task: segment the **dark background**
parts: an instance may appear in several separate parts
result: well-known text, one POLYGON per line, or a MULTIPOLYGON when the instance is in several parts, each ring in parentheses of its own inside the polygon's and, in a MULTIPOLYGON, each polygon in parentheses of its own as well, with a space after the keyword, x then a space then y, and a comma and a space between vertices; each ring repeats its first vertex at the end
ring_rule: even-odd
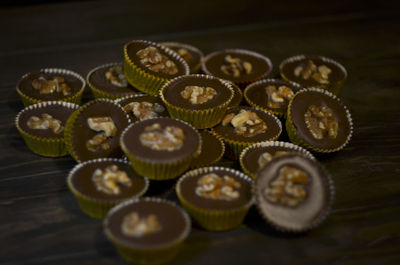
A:
MULTIPOLYGON (((337 60, 347 68, 349 76, 339 96, 351 111, 355 126, 353 139, 345 149, 337 153, 318 157, 333 175, 337 196, 331 216, 318 228, 304 235, 294 236, 279 234, 266 225, 254 209, 250 211, 243 225, 233 231, 213 233, 194 227, 174 264, 400 264, 400 53, 400 4, 396 1, 206 1, 122 1, 4 1, 0 10, 1 33, 0 54, 0 264, 125 264, 103 234, 101 222, 84 216, 66 185, 66 176, 75 163, 70 157, 53 159, 40 157, 31 153, 14 127, 14 119, 23 106, 15 90, 16 83, 23 74, 43 67, 56 67, 74 70, 84 76, 93 68, 101 64, 122 60, 122 45, 133 39, 146 39, 156 41, 178 41, 194 45, 206 53, 225 48, 243 48, 256 51, 269 57, 275 66, 271 76, 276 77, 279 63, 287 57, 302 53, 322 55, 337 60)), ((150 194, 176 200, 171 183, 154 185, 150 194)), ((91 93, 85 92, 85 101, 91 99, 91 93)))

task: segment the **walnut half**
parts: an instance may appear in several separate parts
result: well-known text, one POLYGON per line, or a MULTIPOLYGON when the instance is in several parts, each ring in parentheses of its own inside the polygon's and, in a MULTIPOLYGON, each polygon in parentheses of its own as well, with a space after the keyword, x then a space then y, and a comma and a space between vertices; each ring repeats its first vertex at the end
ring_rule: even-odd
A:
POLYGON ((277 86, 273 85, 269 85, 265 88, 268 96, 268 100, 267 105, 270 108, 280 108, 285 105, 286 107, 288 103, 294 96, 293 92, 289 87, 285 86, 279 86, 277 89, 277 86))
POLYGON ((159 52, 159 50, 155 47, 151 46, 140 50, 136 53, 139 58, 141 63, 147 68, 155 72, 160 72, 166 74, 173 75, 177 73, 178 73, 178 69, 175 63, 167 57, 159 52))
POLYGON ((32 85, 34 89, 39 90, 40 94, 51 94, 56 92, 60 92, 61 93, 65 96, 71 94, 71 89, 66 83, 64 78, 60 76, 55 76, 51 79, 46 79, 46 78, 42 76, 32 81, 32 85))
POLYGON ((338 123, 336 119, 333 115, 332 111, 329 107, 325 106, 319 106, 311 105, 308 109, 304 115, 306 125, 312 135, 316 139, 320 140, 328 137, 332 139, 336 139, 338 132, 338 123))
POLYGON ((197 195, 204 198, 208 198, 218 200, 231 200, 239 198, 240 194, 238 190, 241 186, 240 182, 237 181, 233 178, 227 175, 221 177, 214 173, 210 173, 203 176, 198 180, 197 185, 195 191, 197 195))
POLYGON ((106 150, 110 149, 110 144, 106 141, 117 134, 117 129, 111 117, 94 117, 92 118, 88 118, 87 121, 89 128, 95 131, 100 132, 92 138, 87 141, 86 145, 88 150, 94 152, 100 149, 106 150))
POLYGON ((183 145, 185 137, 184 132, 181 128, 174 126, 166 126, 164 129, 159 123, 155 123, 150 126, 146 127, 143 133, 141 133, 139 137, 142 145, 146 146, 154 150, 159 150, 174 151, 180 149, 183 145))
POLYGON ((185 99, 189 100, 193 104, 201 104, 207 102, 212 99, 213 99, 216 94, 216 90, 215 89, 211 87, 191 86, 186 86, 184 90, 181 91, 181 96, 185 99))
POLYGON ((125 171, 118 170, 118 166, 114 165, 111 165, 104 169, 106 170, 96 169, 92 176, 92 181, 95 183, 96 189, 107 194, 112 195, 117 195, 121 193, 120 185, 128 187, 132 186, 132 182, 125 171))
POLYGON ((131 112, 131 110, 133 114, 138 120, 142 120, 159 117, 159 114, 163 112, 165 109, 163 106, 157 103, 153 103, 144 101, 142 102, 132 102, 124 106, 124 110, 127 112, 131 112))
POLYGON ((161 231, 162 227, 156 215, 152 214, 145 217, 140 217, 138 212, 132 212, 124 217, 121 226, 121 231, 123 235, 134 237, 141 237, 161 231))
POLYGON ((261 133, 265 133, 267 130, 267 124, 261 119, 260 119, 256 113, 251 111, 242 109, 238 114, 231 113, 226 115, 223 120, 222 123, 223 126, 227 126, 229 123, 235 128, 234 131, 237 134, 246 137, 252 137, 261 133))
POLYGON ((44 130, 51 129, 55 134, 59 134, 63 131, 64 127, 62 125, 61 121, 54 118, 50 115, 46 113, 42 113, 40 118, 36 116, 32 116, 28 119, 27 124, 27 126, 31 129, 39 129, 44 130))
POLYGON ((123 71, 122 67, 118 65, 116 65, 107 69, 106 73, 105 74, 106 79, 114 85, 120 87, 127 87, 128 85, 128 83, 123 71))
POLYGON ((244 61, 239 58, 235 57, 233 57, 230 55, 226 55, 224 59, 225 59, 226 64, 221 65, 220 69, 224 74, 235 77, 239 77, 242 75, 247 75, 251 73, 252 71, 252 65, 250 62, 244 61))
POLYGON ((329 75, 332 71, 330 68, 325 65, 320 65, 317 67, 315 63, 311 60, 308 60, 305 66, 301 65, 297 66, 294 70, 294 75, 297 77, 301 76, 304 80, 308 80, 311 77, 316 81, 321 84, 329 84, 329 75))

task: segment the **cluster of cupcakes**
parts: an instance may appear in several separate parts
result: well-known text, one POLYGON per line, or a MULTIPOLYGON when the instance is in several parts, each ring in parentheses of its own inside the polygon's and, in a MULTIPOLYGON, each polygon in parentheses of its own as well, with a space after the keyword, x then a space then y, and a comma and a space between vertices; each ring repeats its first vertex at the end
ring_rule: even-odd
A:
POLYGON ((207 230, 218 231, 233 229, 241 224, 251 206, 255 204, 261 215, 268 224, 281 231, 295 233, 307 231, 319 225, 328 215, 334 199, 334 186, 330 176, 313 154, 335 152, 344 148, 352 136, 352 122, 349 112, 337 96, 347 74, 340 64, 330 59, 319 56, 295 56, 282 62, 279 69, 282 79, 266 79, 272 70, 272 62, 265 56, 248 50, 230 49, 215 52, 206 56, 197 48, 190 45, 172 42, 157 43, 135 39, 123 46, 124 62, 103 64, 90 71, 85 80, 78 74, 64 69, 44 69, 24 75, 16 87, 26 108, 16 117, 16 125, 29 149, 38 155, 54 157, 70 154, 77 163, 68 176, 68 186, 76 198, 82 211, 93 218, 104 219, 104 229, 107 236, 125 260, 141 264, 154 264, 166 262, 176 255, 181 244, 189 234, 192 221, 207 230), (151 186, 151 181, 161 181, 177 178, 175 189, 182 208, 171 201, 158 198, 142 197, 151 186), (217 165, 223 156, 240 164, 242 171, 217 165), (95 99, 81 105, 81 96, 87 83, 95 99), (277 141, 285 129, 291 143, 277 141))

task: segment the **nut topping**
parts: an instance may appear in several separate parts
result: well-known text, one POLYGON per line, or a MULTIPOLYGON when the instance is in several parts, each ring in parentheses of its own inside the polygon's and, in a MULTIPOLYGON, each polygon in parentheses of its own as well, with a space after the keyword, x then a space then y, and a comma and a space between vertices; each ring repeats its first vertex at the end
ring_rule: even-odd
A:
POLYGON ((306 172, 290 166, 286 166, 281 168, 279 172, 279 176, 271 181, 268 186, 264 190, 264 195, 267 200, 273 203, 279 204, 283 206, 294 207, 298 205, 303 202, 307 195, 306 186, 310 185, 309 184, 309 178, 306 172))
POLYGON ((267 129, 267 124, 261 119, 260 119, 256 113, 251 111, 242 109, 238 114, 231 113, 226 115, 223 120, 222 123, 223 126, 227 126, 229 123, 235 128, 234 131, 237 134, 246 137, 252 137, 261 133, 265 133, 267 129))
POLYGON ((121 231, 124 235, 134 237, 140 237, 151 234, 161 231, 162 227, 156 215, 151 214, 146 217, 141 218, 137 212, 132 212, 124 217, 121 226, 121 231))
POLYGON ((152 103, 144 101, 145 102, 132 102, 128 104, 123 109, 127 112, 131 112, 132 110, 133 115, 139 120, 143 120, 158 117, 160 113, 162 113, 165 109, 163 106, 157 103, 152 103))
POLYGON ((216 90, 211 87, 191 86, 186 86, 184 90, 182 90, 180 94, 185 99, 189 100, 193 104, 201 104, 209 101, 209 100, 213 99, 216 94, 216 90))
POLYGON ((227 175, 221 177, 214 173, 210 173, 203 176, 198 180, 196 189, 195 191, 197 195, 201 197, 206 198, 217 200, 226 200, 228 201, 239 198, 240 194, 238 190, 241 186, 240 182, 237 181, 233 178, 227 175))
POLYGON ((46 79, 46 78, 42 76, 32 81, 32 85, 34 89, 39 90, 40 94, 51 94, 55 92, 57 92, 61 93, 65 96, 69 95, 71 92, 71 88, 68 86, 63 77, 59 76, 55 76, 51 79, 46 79))
POLYGON ((305 66, 304 65, 300 65, 295 68, 294 71, 295 76, 297 77, 301 76, 303 79, 307 80, 311 77, 316 81, 321 84, 329 84, 329 75, 332 71, 330 68, 325 65, 321 65, 317 67, 312 60, 308 60, 305 66))
POLYGON ((277 89, 278 88, 274 85, 269 85, 265 88, 268 96, 268 100, 267 105, 270 108, 280 108, 283 106, 287 106, 288 102, 294 97, 294 93, 293 92, 289 87, 285 86, 281 86, 277 89))
POLYGON ((231 55, 227 55, 226 54, 225 59, 226 64, 221 65, 220 69, 224 74, 235 77, 239 77, 242 75, 247 75, 251 73, 252 71, 252 65, 250 62, 244 61, 239 58, 233 57, 231 55))
POLYGON ((336 139, 338 132, 338 123, 336 119, 333 115, 332 111, 329 107, 325 106, 319 106, 311 105, 308 109, 304 116, 307 127, 315 139, 321 140, 322 139, 328 137, 332 139, 336 139))
POLYGON ((145 128, 144 132, 140 134, 140 140, 143 145, 148 147, 154 150, 161 150, 174 151, 180 149, 183 145, 185 136, 184 132, 181 128, 173 126, 167 126, 163 129, 159 123, 154 123, 154 124, 145 128))
POLYGON ((110 149, 110 145, 107 141, 110 137, 115 136, 117 132, 117 129, 111 117, 96 117, 92 118, 88 118, 87 121, 89 128, 95 131, 100 132, 92 138, 87 141, 86 145, 89 151, 95 152, 100 148, 104 150, 108 150, 110 149))
POLYGON ((167 57, 166 56, 161 54, 157 48, 152 46, 140 50, 136 53, 139 58, 140 58, 140 62, 146 67, 151 70, 155 72, 160 72, 166 74, 173 75, 177 73, 178 73, 178 69, 175 63, 167 57))
POLYGON ((117 65, 111 67, 106 71, 105 75, 106 79, 112 83, 114 85, 120 87, 127 87, 128 85, 127 79, 126 79, 121 66, 117 65))
POLYGON ((179 56, 180 56, 187 62, 189 62, 191 60, 192 56, 187 50, 183 48, 179 48, 177 52, 179 56))
POLYGON ((43 130, 50 129, 56 134, 60 134, 63 130, 64 128, 62 125, 61 121, 54 118, 50 115, 46 113, 42 113, 40 118, 36 116, 32 116, 28 119, 27 124, 27 126, 31 129, 39 129, 43 130))
POLYGON ((260 155, 258 159, 258 161, 259 169, 263 168, 265 165, 269 163, 272 159, 285 155, 286 155, 290 152, 284 151, 276 151, 274 155, 272 155, 268 152, 265 152, 260 155))
POLYGON ((132 182, 125 171, 120 171, 116 165, 111 165, 104 169, 106 170, 98 169, 95 170, 92 176, 92 180, 95 184, 96 188, 100 191, 110 195, 117 195, 121 193, 120 185, 128 187, 132 186, 132 182))

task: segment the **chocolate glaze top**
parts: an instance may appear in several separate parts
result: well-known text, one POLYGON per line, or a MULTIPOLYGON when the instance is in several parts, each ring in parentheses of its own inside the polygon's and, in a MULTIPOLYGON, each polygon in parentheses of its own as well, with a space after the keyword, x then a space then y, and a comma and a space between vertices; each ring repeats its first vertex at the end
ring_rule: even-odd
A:
POLYGON ((207 130, 201 130, 200 133, 202 139, 202 143, 201 152, 199 156, 194 159, 191 163, 192 168, 193 167, 197 167, 202 166, 209 165, 216 161, 217 159, 221 157, 224 151, 224 145, 222 141, 218 139, 215 135, 211 133, 207 130))
POLYGON ((197 48, 190 45, 180 43, 172 42, 167 42, 163 43, 159 43, 173 50, 174 50, 177 54, 179 50, 183 48, 184 49, 191 55, 190 60, 186 61, 189 66, 191 73, 195 73, 192 71, 197 69, 200 67, 200 63, 203 56, 202 52, 197 48))
POLYGON ((231 101, 228 105, 228 108, 232 107, 236 107, 239 106, 243 98, 243 93, 241 89, 235 84, 233 83, 229 83, 231 84, 234 91, 234 96, 231 101))

